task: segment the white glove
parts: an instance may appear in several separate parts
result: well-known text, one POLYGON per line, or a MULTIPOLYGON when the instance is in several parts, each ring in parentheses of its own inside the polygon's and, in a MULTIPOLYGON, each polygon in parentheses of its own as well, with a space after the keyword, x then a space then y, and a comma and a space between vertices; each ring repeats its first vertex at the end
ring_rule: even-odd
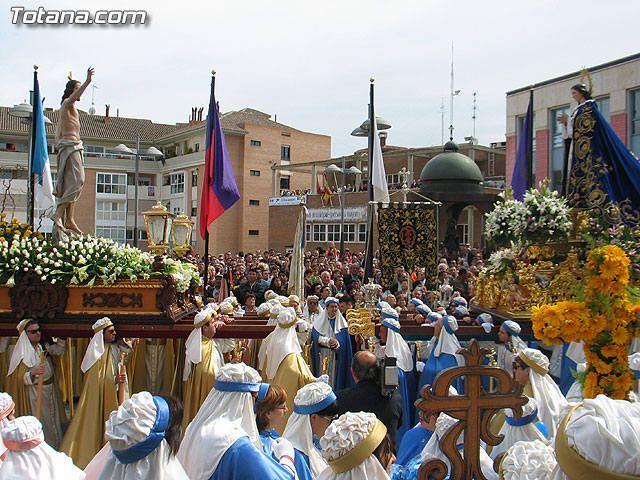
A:
POLYGON ((422 372, 425 366, 425 362, 419 361, 417 361, 416 364, 416 371, 420 373, 422 372))
POLYGON ((309 324, 304 320, 298 320, 296 323, 296 327, 299 333, 300 332, 307 332, 309 328, 309 324))
POLYGON ((494 324, 488 323, 484 323, 483 322, 482 327, 488 335, 491 332, 493 325, 494 324))
POLYGON ((320 375, 317 379, 316 382, 321 382, 327 384, 329 384, 329 376, 326 374, 322 374, 324 375, 320 375))
POLYGON ((291 472, 296 479, 297 475, 293 460, 294 458, 294 449, 290 441, 284 438, 280 437, 272 441, 273 454, 278 460, 280 464, 288 468, 291 472))
POLYGON ((318 339, 318 342, 320 345, 328 347, 330 338, 329 337, 320 335, 318 339))
POLYGON ((423 327, 428 326, 433 326, 433 324, 431 323, 422 323, 424 324, 419 325, 423 327))

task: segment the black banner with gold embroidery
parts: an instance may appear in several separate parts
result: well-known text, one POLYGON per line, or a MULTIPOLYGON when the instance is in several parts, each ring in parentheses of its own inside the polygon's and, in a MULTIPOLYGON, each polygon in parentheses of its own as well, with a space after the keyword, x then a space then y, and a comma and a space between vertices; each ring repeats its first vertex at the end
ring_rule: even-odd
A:
POLYGON ((416 266, 425 267, 426 284, 433 288, 437 283, 438 239, 438 206, 417 202, 412 204, 391 203, 387 208, 378 208, 378 222, 380 253, 380 263, 382 274, 381 284, 388 289, 395 279, 395 269, 403 265, 410 274, 416 266))

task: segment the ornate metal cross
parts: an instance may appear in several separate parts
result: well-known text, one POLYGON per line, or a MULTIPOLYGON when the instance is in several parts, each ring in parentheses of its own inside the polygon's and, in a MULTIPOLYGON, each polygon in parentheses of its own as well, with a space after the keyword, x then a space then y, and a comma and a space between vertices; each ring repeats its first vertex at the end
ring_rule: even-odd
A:
MULTIPOLYGON (((523 387, 515 382, 506 370, 496 367, 483 365, 483 358, 490 350, 486 348, 480 348, 477 341, 472 339, 468 349, 460 349, 457 353, 465 356, 466 366, 453 367, 440 372, 435 378, 433 386, 424 386, 421 393, 422 399, 416 400, 416 406, 427 416, 443 412, 459 420, 444 436, 440 441, 440 447, 452 464, 451 480, 487 480, 481 471, 480 460, 480 441, 484 440, 487 445, 495 446, 502 441, 503 436, 494 436, 489 429, 489 423, 494 414, 505 407, 513 409, 518 419, 522 414, 522 407, 529 400, 522 395, 523 387), (465 394, 458 396, 448 396, 448 389, 456 379, 465 376, 465 394), (488 393, 482 386, 482 376, 494 377, 498 388, 492 393, 488 393), (456 447, 458 437, 464 432, 464 459, 456 447)), ((445 478, 448 472, 446 464, 439 459, 432 459, 422 464, 419 470, 418 479, 423 480, 430 478, 441 480, 445 478)))

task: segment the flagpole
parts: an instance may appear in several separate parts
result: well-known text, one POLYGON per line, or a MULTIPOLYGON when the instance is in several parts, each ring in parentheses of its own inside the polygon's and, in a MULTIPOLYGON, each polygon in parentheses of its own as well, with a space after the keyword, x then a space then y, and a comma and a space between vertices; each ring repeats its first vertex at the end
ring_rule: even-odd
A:
MULTIPOLYGON (((203 298, 205 305, 207 302, 206 290, 208 283, 208 278, 209 256, 209 229, 210 225, 207 225, 205 238, 204 263, 203 293, 203 298)), ((216 73, 213 69, 211 72, 212 75, 211 80, 211 90, 210 101, 213 101, 214 97, 215 81, 215 73, 216 73)), ((211 186, 204 184, 207 182, 203 182, 203 188, 211 188, 211 186)), ((202 211, 200 213, 202 216, 202 211)))
POLYGON ((373 172, 374 124, 375 120, 374 101, 374 79, 370 78, 370 85, 369 125, 368 152, 368 196, 367 219, 367 235, 365 259, 365 274, 362 283, 366 283, 368 278, 373 278, 373 199, 373 172))
POLYGON ((28 185, 27 208, 27 222, 35 231, 34 224, 34 194, 33 157, 35 153, 36 123, 36 90, 38 79, 37 72, 38 66, 34 64, 33 91, 31 98, 32 109, 30 135, 30 151, 28 159, 28 176, 29 180, 28 185))
POLYGON ((531 115, 529 120, 528 131, 527 133, 529 141, 529 145, 527 147, 527 189, 535 187, 533 180, 535 173, 533 170, 534 167, 533 162, 533 134, 534 130, 533 121, 534 110, 533 105, 533 85, 531 85, 530 91, 529 104, 531 107, 531 115))

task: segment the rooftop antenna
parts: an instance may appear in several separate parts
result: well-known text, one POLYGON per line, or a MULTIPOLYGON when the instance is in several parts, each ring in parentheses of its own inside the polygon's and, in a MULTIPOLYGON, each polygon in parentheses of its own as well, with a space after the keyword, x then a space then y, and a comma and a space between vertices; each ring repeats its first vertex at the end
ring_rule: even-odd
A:
POLYGON ((91 115, 94 115, 96 112, 95 105, 94 107, 95 93, 95 89, 98 88, 95 84, 92 84, 92 94, 91 107, 88 112, 90 116, 91 115))
POLYGON ((452 46, 451 50, 452 54, 451 61, 451 69, 450 92, 450 124, 449 128, 450 132, 450 140, 453 141, 454 123, 454 112, 453 114, 454 97, 460 93, 460 90, 454 90, 454 45, 452 40, 452 46))
POLYGON ((445 113, 444 101, 444 97, 442 97, 441 101, 441 105, 440 109, 441 113, 441 144, 444 145, 445 131, 444 113, 445 113))
POLYGON ((476 138, 476 121, 477 101, 477 92, 473 92, 473 107, 472 112, 473 110, 472 119, 472 134, 473 138, 476 138))

